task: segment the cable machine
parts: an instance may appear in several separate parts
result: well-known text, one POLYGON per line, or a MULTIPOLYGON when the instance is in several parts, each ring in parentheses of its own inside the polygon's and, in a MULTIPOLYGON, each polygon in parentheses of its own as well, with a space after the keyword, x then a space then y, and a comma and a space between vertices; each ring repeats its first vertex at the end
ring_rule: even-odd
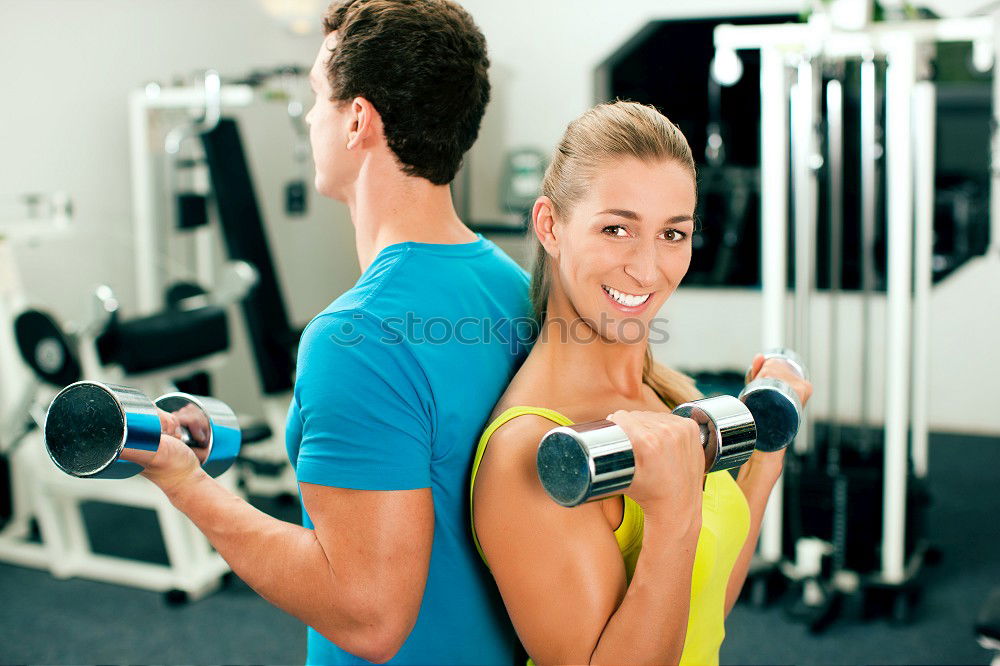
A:
MULTIPOLYGON (((844 188, 856 187, 860 191, 862 291, 867 295, 873 291, 874 226, 879 197, 877 175, 882 147, 876 133, 883 126, 888 265, 886 294, 885 405, 880 563, 876 572, 858 576, 834 556, 833 586, 844 594, 876 588, 893 596, 892 613, 904 616, 926 551, 918 545, 907 549, 907 479, 927 477, 929 315, 934 213, 935 87, 928 79, 935 45, 942 42, 969 42, 982 72, 995 61, 998 13, 988 17, 872 22, 870 12, 848 26, 829 13, 815 12, 806 23, 716 27, 713 37, 719 63, 738 63, 737 50, 754 50, 760 52, 761 130, 761 223, 762 227, 761 268, 763 314, 762 347, 790 345, 798 350, 810 365, 818 364, 809 346, 815 327, 810 318, 810 298, 816 287, 818 189, 821 170, 826 171, 831 227, 836 229, 843 216, 840 203, 844 188), (860 183, 843 181, 844 144, 844 72, 854 68, 860 82, 860 183), (788 298, 788 253, 793 256, 792 296, 788 298), (884 111, 878 108, 878 85, 884 86, 884 111)), ((783 543, 783 487, 780 480, 767 507, 755 572, 780 571, 790 577, 818 574, 818 555, 800 547, 794 566, 783 560, 788 549, 783 543)), ((873 364, 870 304, 864 299, 865 344, 862 353, 862 426, 867 425, 872 393, 867 369, 873 364)), ((1000 250, 1000 205, 991 207, 991 253, 1000 250)), ((812 427, 804 422, 794 449, 801 454, 812 449, 812 427)), ((844 500, 834 503, 835 532, 847 529, 844 500)), ((838 285, 840 256, 831 261, 831 290, 838 285)), ((991 191, 994 202, 1000 194, 999 171, 993 170, 991 191)), ((828 464, 838 465, 836 431, 828 464)), ((997 135, 993 133, 993 163, 997 163, 997 135)), ((994 118, 998 89, 994 76, 994 118)), ((833 353, 827 361, 834 366, 840 362, 833 353)), ((842 249, 836 241, 832 249, 838 256, 842 249)))
POLYGON ((231 261, 245 262, 256 271, 256 287, 240 304, 260 385, 265 421, 271 437, 243 453, 246 489, 253 494, 298 494, 293 472, 288 465, 284 448, 284 426, 292 385, 298 333, 289 320, 237 121, 223 114, 260 103, 283 101, 295 132, 294 159, 300 172, 285 187, 285 212, 290 215, 302 215, 306 209, 305 165, 310 161, 302 105, 293 86, 305 73, 295 66, 253 73, 239 80, 225 81, 213 70, 206 71, 198 84, 164 87, 152 82, 129 96, 137 302, 140 312, 158 309, 164 300, 181 299, 214 280, 215 232, 209 221, 217 221, 223 254, 231 261), (171 266, 186 263, 198 282, 169 285, 161 257, 173 246, 189 256, 171 256, 171 266), (183 111, 188 119, 163 133, 161 126, 183 111), (170 234, 172 218, 176 230, 194 239, 185 245, 170 234))

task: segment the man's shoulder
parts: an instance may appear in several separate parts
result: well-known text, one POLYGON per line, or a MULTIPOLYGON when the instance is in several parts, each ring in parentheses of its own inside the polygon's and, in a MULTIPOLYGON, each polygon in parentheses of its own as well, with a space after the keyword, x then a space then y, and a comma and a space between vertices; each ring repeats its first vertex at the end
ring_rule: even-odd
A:
POLYGON ((437 276, 446 281, 453 275, 464 275, 470 273, 512 280, 513 282, 527 284, 529 278, 528 273, 511 258, 504 250, 488 239, 481 238, 479 242, 470 244, 468 248, 463 247, 457 251, 448 246, 440 246, 417 244, 407 248, 406 252, 394 257, 383 276, 389 283, 395 283, 397 276, 404 275, 409 277, 415 274, 423 274, 424 282, 437 276))
POLYGON ((399 274, 411 257, 404 247, 392 247, 382 251, 361 275, 354 285, 337 298, 313 319, 331 316, 342 316, 346 313, 362 312, 373 316, 377 315, 373 306, 377 295, 388 285, 399 282, 399 274))
POLYGON ((384 258, 380 254, 378 267, 372 266, 353 287, 331 304, 324 312, 328 314, 349 311, 360 311, 376 320, 392 319, 406 313, 433 315, 446 313, 453 304, 457 316, 468 313, 459 312, 459 301, 466 307, 487 306, 502 304, 505 309, 520 309, 526 299, 530 280, 526 271, 492 242, 487 241, 476 251, 461 255, 437 254, 432 247, 409 247, 401 249, 384 258))
MULTIPOLYGON (((302 345, 307 351, 318 347, 330 348, 378 345, 408 346, 409 337, 400 333, 400 321, 418 329, 423 321, 439 326, 442 320, 474 317, 518 321, 530 314, 528 298, 529 277, 523 269, 492 243, 486 243, 484 251, 468 257, 435 257, 431 251, 423 252, 406 247, 394 248, 388 253, 383 252, 352 288, 346 291, 312 319, 303 334, 302 345)), ((393 349, 402 354, 408 350, 393 349)))

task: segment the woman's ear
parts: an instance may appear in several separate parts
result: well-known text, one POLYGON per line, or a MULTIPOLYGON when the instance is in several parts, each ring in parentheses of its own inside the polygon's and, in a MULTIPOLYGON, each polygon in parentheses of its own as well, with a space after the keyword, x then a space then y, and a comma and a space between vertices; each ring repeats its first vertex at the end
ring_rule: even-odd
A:
POLYGON ((546 196, 539 196, 535 201, 532 211, 532 221, 534 233, 544 249, 553 258, 559 258, 559 245, 557 236, 558 226, 552 201, 546 196))

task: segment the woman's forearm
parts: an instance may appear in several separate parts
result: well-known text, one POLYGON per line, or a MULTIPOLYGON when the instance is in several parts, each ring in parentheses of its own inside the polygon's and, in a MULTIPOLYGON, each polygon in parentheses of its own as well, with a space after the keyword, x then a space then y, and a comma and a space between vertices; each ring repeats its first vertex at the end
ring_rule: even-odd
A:
POLYGON ((784 452, 767 454, 755 452, 750 459, 740 470, 737 482, 747 501, 750 512, 750 524, 748 534, 731 573, 727 586, 725 612, 727 616, 739 596, 748 573, 751 560, 756 549, 764 514, 771 491, 781 474, 784 452))
POLYGON ((667 524, 647 515, 644 524, 643 546, 637 562, 635 572, 622 601, 606 625, 591 656, 591 664, 610 663, 677 663, 683 650, 689 614, 692 574, 698 538, 701 527, 700 506, 686 525, 678 526, 675 518, 667 524))

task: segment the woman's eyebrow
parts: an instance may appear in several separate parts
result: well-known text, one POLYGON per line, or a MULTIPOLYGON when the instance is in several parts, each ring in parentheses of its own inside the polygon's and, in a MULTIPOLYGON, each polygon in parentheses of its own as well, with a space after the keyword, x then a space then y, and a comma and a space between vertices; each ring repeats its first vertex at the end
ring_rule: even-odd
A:
POLYGON ((609 214, 619 216, 631 220, 639 220, 640 216, 635 212, 630 210, 610 208, 599 212, 597 215, 609 214))
MULTIPOLYGON (((599 212, 596 216, 607 214, 618 216, 629 220, 638 221, 640 218, 639 214, 634 211, 623 209, 610 208, 599 212)), ((672 217, 666 220, 666 224, 677 224, 689 221, 695 221, 691 215, 681 214, 672 217)))

